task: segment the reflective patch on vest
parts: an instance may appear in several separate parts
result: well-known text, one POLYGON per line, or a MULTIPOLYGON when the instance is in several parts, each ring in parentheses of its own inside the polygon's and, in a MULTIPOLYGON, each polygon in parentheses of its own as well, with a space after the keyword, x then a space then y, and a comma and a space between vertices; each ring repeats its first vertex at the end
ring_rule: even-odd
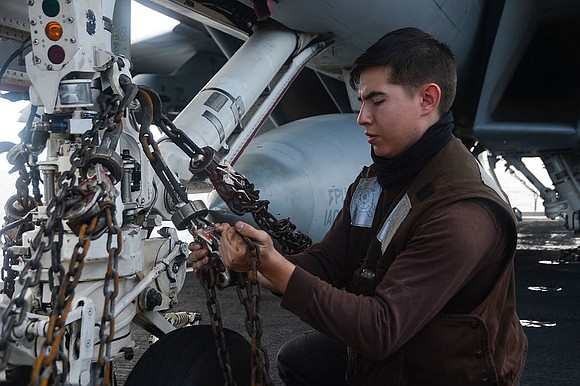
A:
POLYGON ((353 195, 350 207, 351 225, 368 228, 372 226, 373 219, 376 208, 382 189, 378 182, 376 177, 370 178, 361 178, 357 186, 353 195))
POLYGON ((412 207, 408 194, 405 195, 397 204, 386 220, 381 229, 377 235, 377 239, 381 242, 381 250, 384 254, 393 237, 395 233, 402 223, 407 217, 412 207))
POLYGON ((480 175, 483 183, 490 188, 494 190, 499 197, 504 201, 509 204, 509 200, 507 196, 504 192, 496 182, 485 170, 482 165, 478 162, 477 163, 480 171, 480 175))

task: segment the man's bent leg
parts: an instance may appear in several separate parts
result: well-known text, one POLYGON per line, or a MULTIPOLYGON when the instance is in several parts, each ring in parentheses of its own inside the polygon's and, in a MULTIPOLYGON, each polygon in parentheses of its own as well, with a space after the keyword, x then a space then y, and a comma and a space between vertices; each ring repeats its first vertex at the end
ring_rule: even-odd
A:
POLYGON ((277 366, 280 377, 286 386, 308 385, 309 386, 348 385, 345 378, 347 362, 347 351, 345 346, 321 333, 313 330, 305 333, 285 343, 280 349, 277 356, 277 366))

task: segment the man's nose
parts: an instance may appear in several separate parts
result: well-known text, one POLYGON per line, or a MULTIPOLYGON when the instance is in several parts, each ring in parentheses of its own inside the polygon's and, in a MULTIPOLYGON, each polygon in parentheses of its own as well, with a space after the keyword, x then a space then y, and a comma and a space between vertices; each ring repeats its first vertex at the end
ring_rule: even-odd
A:
POLYGON ((372 122, 372 118, 365 107, 365 104, 363 103, 358 114, 357 121, 358 124, 362 126, 367 126, 371 124, 372 122))

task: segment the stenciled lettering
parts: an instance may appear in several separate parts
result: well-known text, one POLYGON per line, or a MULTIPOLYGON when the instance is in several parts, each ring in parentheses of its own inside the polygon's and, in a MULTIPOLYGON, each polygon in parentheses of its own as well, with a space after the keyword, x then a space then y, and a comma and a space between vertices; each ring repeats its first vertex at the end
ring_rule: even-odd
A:
POLYGON ((348 188, 345 187, 341 188, 332 188, 328 189, 328 196, 329 200, 328 203, 328 207, 337 206, 342 206, 346 193, 347 189, 348 188))

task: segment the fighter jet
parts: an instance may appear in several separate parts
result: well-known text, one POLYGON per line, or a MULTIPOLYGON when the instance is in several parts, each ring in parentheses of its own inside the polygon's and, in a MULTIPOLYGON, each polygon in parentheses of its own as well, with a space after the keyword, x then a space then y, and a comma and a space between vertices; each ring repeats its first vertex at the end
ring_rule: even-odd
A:
MULTIPOLYGON (((195 69, 207 69, 220 60, 227 61, 258 27, 266 23, 312 35, 325 47, 307 61, 283 94, 270 97, 274 106, 259 135, 240 152, 237 148, 227 148, 227 158, 257 186, 276 212, 293 218, 301 229, 317 240, 322 236, 338 212, 345 189, 362 164, 368 163, 368 145, 362 140, 354 119, 358 106, 355 93, 348 85, 348 71, 357 55, 386 32, 405 26, 422 28, 450 45, 457 58, 459 79, 456 101, 452 109, 456 120, 455 133, 474 154, 486 158, 492 172, 498 161, 504 161, 506 166, 521 173, 540 194, 548 219, 563 218, 566 229, 580 231, 580 190, 576 147, 578 142, 580 63, 573 37, 579 32, 580 4, 572 0, 551 2, 510 0, 466 1, 351 2, 345 1, 237 1, 181 2, 156 0, 140 2, 181 21, 180 26, 170 33, 132 46, 135 69, 153 86, 166 85, 164 97, 175 104, 176 122, 183 126, 194 121, 181 101, 188 89, 191 98, 201 90, 194 82, 201 77, 195 69), (552 183, 549 187, 523 162, 531 157, 540 157, 552 183), (192 55, 178 68, 154 69, 160 62, 175 66, 174 60, 146 60, 154 51, 158 57, 171 58, 184 51, 192 55)), ((262 99, 270 92, 281 72, 290 72, 293 53, 262 93, 262 99)), ((231 76, 251 80, 241 65, 231 69, 231 76)), ((270 58, 279 53, 265 49, 255 53, 256 57, 270 58)), ((224 207, 213 194, 210 199, 216 211, 224 207)))
POLYGON ((301 246, 321 238, 341 208, 346 190, 364 164, 371 164, 369 146, 355 120, 359 105, 355 92, 347 83, 353 60, 385 33, 405 26, 420 27, 448 44, 457 57, 459 82, 454 107, 455 133, 477 157, 486 154, 492 169, 499 159, 523 174, 540 194, 548 218, 562 218, 567 229, 580 232, 579 136, 580 60, 575 39, 580 33, 580 2, 572 0, 412 0, 408 1, 286 0, 142 0, 138 2, 180 22, 173 30, 131 45, 129 25, 141 21, 132 19, 130 0, 20 0, 0 2, 0 87, 5 98, 30 100, 31 106, 20 144, 1 144, 20 176, 15 195, 8 200, 4 229, 3 299, 0 303, 0 381, 8 378, 7 370, 32 369, 32 383, 54 379, 70 384, 108 384, 113 357, 128 355, 133 344, 129 327, 133 320, 158 336, 170 331, 187 318, 182 315, 169 322, 156 313, 171 309, 185 280, 187 245, 175 231, 187 228, 195 239, 208 245, 220 285, 230 285, 230 278, 220 265, 213 223, 252 212, 269 229, 275 224, 301 246), (554 186, 548 188, 524 164, 526 157, 540 157, 554 186), (209 191, 208 206, 187 194, 209 191), (175 227, 163 227, 155 238, 152 231, 170 219, 175 227), (293 224, 274 219, 291 217, 293 224))
MULTIPOLYGON (((142 4, 179 21, 179 25, 167 33, 129 46, 129 2, 117 2, 115 48, 131 59, 135 81, 158 91, 164 103, 164 110, 186 134, 195 136, 204 131, 225 131, 212 140, 202 140, 202 144, 215 147, 221 158, 230 162, 256 185, 275 213, 292 217, 299 227, 316 240, 324 234, 338 210, 346 187, 363 164, 369 163, 368 148, 354 118, 359 106, 356 95, 345 80, 354 58, 386 32, 405 26, 422 28, 448 44, 457 57, 459 77, 457 99, 452 109, 457 123, 455 132, 475 154, 487 154, 492 168, 499 159, 523 174, 539 193, 548 218, 563 218, 567 229, 579 231, 580 188, 577 178, 578 160, 575 149, 578 141, 579 63, 573 40, 579 28, 580 4, 571 0, 549 1, 500 0, 448 2, 428 0, 415 0, 406 2, 288 1, 245 0, 197 1, 141 0, 142 4), (207 100, 208 82, 216 73, 232 116, 208 118, 203 109, 194 108, 202 99, 207 100), (264 44, 247 54, 251 59, 237 63, 232 58, 251 37, 268 28, 279 32, 269 34, 270 45, 264 44), (541 157, 553 185, 547 187, 521 162, 528 157, 541 157), (284 31, 295 36, 283 49, 284 31), (200 129, 199 121, 209 124, 209 128, 200 129)), ((16 46, 29 35, 26 8, 14 1, 1 4, 4 17, 4 47, 16 46)), ((25 69, 13 60, 3 78, 4 88, 28 82, 25 69)), ((179 172, 184 183, 191 175, 185 170, 179 172)), ((212 205, 219 212, 219 199, 210 198, 212 205)))

